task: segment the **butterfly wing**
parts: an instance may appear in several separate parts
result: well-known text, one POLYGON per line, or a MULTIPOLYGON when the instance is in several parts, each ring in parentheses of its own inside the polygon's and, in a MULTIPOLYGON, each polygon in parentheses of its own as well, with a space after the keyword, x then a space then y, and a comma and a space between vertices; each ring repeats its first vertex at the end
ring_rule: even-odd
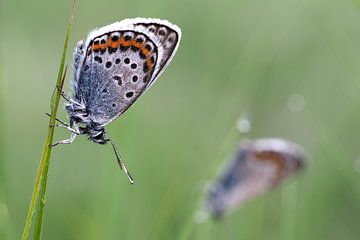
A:
POLYGON ((207 206, 213 216, 221 216, 225 212, 250 200, 270 190, 278 185, 289 176, 303 168, 304 164, 304 154, 300 147, 291 142, 279 139, 257 139, 259 140, 242 145, 237 154, 215 184, 210 189, 207 201, 207 206))
POLYGON ((82 64, 78 65, 76 69, 76 75, 74 85, 76 99, 86 105, 91 119, 94 122, 101 125, 105 125, 115 119, 128 109, 155 81, 165 69, 174 55, 179 44, 181 33, 179 28, 164 20, 135 18, 136 19, 127 19, 101 28, 90 33, 85 43, 82 58, 82 64))

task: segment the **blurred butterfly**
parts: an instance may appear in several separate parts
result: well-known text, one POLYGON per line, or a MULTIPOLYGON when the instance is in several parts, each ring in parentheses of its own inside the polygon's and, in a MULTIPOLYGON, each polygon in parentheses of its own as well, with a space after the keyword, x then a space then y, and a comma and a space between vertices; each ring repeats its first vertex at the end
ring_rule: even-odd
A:
POLYGON ((220 217, 230 210, 260 195, 269 191, 278 185, 287 178, 297 172, 304 167, 305 161, 305 154, 299 146, 292 142, 281 139, 257 139, 259 140, 242 142, 238 151, 217 181, 213 183, 208 192, 206 204, 207 209, 213 217, 220 217))

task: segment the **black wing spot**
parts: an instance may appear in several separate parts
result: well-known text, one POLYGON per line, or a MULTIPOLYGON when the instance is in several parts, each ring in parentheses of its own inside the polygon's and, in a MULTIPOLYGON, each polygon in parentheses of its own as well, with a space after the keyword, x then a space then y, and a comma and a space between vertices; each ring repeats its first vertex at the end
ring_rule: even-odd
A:
POLYGON ((114 108, 116 107, 116 103, 113 102, 112 105, 113 109, 114 108))
POLYGON ((139 50, 139 48, 135 46, 131 46, 131 50, 135 52, 139 50))
POLYGON ((146 59, 146 55, 141 51, 139 53, 140 58, 142 59, 146 59))
POLYGON ((102 62, 102 58, 98 56, 96 56, 95 55, 94 60, 101 64, 102 62))
POLYGON ((121 60, 119 59, 121 58, 117 58, 115 61, 116 64, 119 64, 121 60))
POLYGON ((159 33, 160 36, 165 36, 166 32, 162 29, 160 29, 158 33, 159 33))
POLYGON ((125 58, 124 61, 125 64, 129 64, 130 63, 130 59, 129 58, 125 58))
POLYGON ((139 37, 136 39, 136 42, 141 43, 144 41, 143 38, 139 37))
POLYGON ((125 42, 126 41, 130 41, 131 40, 131 36, 127 35, 124 37, 125 42))
POLYGON ((135 74, 132 78, 133 83, 134 82, 137 82, 138 80, 138 76, 136 75, 135 74))
POLYGON ((145 62, 143 66, 143 70, 145 74, 146 73, 149 71, 149 67, 147 63, 145 62))
POLYGON ((89 68, 89 65, 85 65, 84 69, 85 71, 89 70, 90 66, 89 68))
POLYGON ((175 39, 173 36, 170 36, 168 39, 169 44, 170 43, 173 43, 175 39))
POLYGON ((136 69, 137 68, 137 64, 136 63, 132 63, 131 66, 132 69, 136 69))
POLYGON ((130 92, 126 92, 125 96, 126 94, 126 98, 131 98, 134 94, 134 92, 132 91, 128 91, 130 92))
POLYGON ((145 47, 149 52, 150 50, 151 52, 152 48, 150 44, 146 44, 145 47))
POLYGON ((103 38, 100 43, 103 44, 107 43, 106 42, 105 38, 104 40, 103 38))
POLYGON ((114 42, 118 41, 119 37, 115 35, 113 36, 111 37, 113 38, 111 38, 113 42, 114 42))
POLYGON ((118 81, 118 85, 121 86, 122 86, 122 80, 121 76, 117 75, 114 75, 112 78, 117 81, 118 81))
POLYGON ((106 93, 109 91, 106 89, 107 88, 103 89, 103 91, 101 92, 106 93))
POLYGON ((153 56, 151 56, 150 60, 153 65, 155 61, 155 57, 153 56))
POLYGON ((105 66, 107 67, 105 68, 109 68, 113 65, 112 64, 109 60, 108 62, 106 62, 105 66))
POLYGON ((108 47, 110 48, 108 48, 109 54, 115 53, 117 50, 117 48, 108 47))

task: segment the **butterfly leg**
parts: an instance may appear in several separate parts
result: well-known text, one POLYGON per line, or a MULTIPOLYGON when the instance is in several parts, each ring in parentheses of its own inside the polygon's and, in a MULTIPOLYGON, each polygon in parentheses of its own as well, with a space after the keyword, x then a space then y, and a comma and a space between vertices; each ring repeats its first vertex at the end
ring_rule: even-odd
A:
POLYGON ((66 101, 70 103, 74 102, 76 101, 72 100, 70 96, 68 95, 61 89, 57 86, 58 90, 59 90, 61 95, 66 101))
POLYGON ((69 139, 67 139, 60 141, 56 142, 50 145, 53 147, 60 144, 71 144, 75 139, 78 135, 79 134, 73 133, 72 133, 69 139))
MULTIPOLYGON (((79 135, 80 133, 79 129, 76 127, 73 128, 68 124, 63 121, 59 120, 61 119, 55 118, 56 121, 60 123, 58 124, 51 125, 51 127, 62 127, 66 129, 67 129, 73 133, 74 133, 79 135)), ((46 115, 50 117, 50 114, 46 113, 46 115)))
POLYGON ((65 124, 55 124, 51 126, 57 127, 61 127, 67 129, 73 133, 78 135, 80 134, 79 130, 75 128, 71 128, 68 124, 64 125, 65 124))

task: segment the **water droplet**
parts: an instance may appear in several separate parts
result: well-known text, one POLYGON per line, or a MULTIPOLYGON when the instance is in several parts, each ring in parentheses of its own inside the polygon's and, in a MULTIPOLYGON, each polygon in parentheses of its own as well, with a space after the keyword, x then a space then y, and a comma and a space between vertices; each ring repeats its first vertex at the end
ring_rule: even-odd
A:
POLYGON ((305 100, 303 96, 299 94, 293 94, 291 95, 290 95, 287 102, 287 106, 291 111, 298 112, 303 111, 305 106, 305 100))
POLYGON ((251 131, 251 122, 247 119, 242 117, 238 120, 237 125, 237 127, 240 132, 244 132, 245 133, 251 131))

